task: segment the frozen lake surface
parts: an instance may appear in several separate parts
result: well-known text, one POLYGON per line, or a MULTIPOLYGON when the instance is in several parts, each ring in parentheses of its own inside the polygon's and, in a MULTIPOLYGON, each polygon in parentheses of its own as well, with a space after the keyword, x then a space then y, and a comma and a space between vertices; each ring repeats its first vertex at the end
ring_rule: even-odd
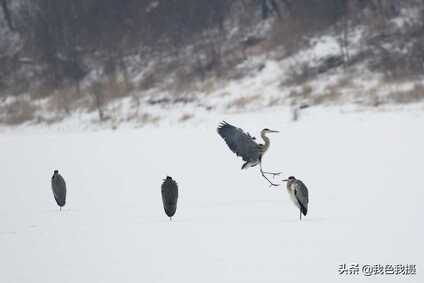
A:
POLYGON ((288 114, 275 109, 264 113, 223 115, 198 124, 91 132, 9 132, 1 134, 0 139, 0 282, 80 283, 111 282, 316 282, 364 281, 381 282, 424 282, 423 229, 423 205, 424 115, 420 112, 356 113, 341 114, 335 111, 313 110, 296 123, 288 122, 288 114), (259 130, 266 127, 282 132, 271 136, 271 147, 263 161, 264 169, 283 172, 281 179, 293 174, 309 187, 310 201, 308 215, 299 223, 298 212, 291 202, 284 186, 271 189, 255 167, 241 172, 242 161, 231 152, 216 132, 216 125, 223 119, 259 137, 259 130), (366 277, 362 275, 338 275, 339 264, 417 264, 417 276, 390 275, 366 277), (165 215, 161 204, 160 185, 168 174, 179 183, 180 195, 177 212, 172 223, 165 215), (54 200, 50 186, 50 177, 57 168, 67 181, 68 193, 67 204, 61 214, 54 200))

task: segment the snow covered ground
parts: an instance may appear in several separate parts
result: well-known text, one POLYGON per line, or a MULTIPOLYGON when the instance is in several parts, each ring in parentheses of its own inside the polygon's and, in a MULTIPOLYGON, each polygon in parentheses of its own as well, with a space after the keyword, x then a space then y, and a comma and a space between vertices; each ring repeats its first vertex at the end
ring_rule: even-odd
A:
POLYGON ((0 135, 0 282, 61 282, 342 282, 424 282, 423 213, 424 182, 422 178, 424 153, 423 112, 414 110, 382 113, 356 112, 342 114, 332 109, 308 110, 297 123, 289 122, 290 113, 278 108, 270 108, 260 113, 227 114, 198 123, 90 132, 73 132, 7 131, 0 135), (293 175, 303 180, 309 188, 310 198, 309 212, 302 222, 284 187, 270 188, 255 167, 241 172, 242 161, 232 154, 216 132, 216 125, 224 119, 258 136, 259 129, 266 127, 283 131, 271 137, 271 147, 264 159, 264 169, 283 171, 283 177, 293 175), (368 277, 361 275, 338 275, 339 264, 417 264, 417 275, 379 275, 368 277), (166 175, 172 176, 180 186, 180 199, 177 212, 172 223, 163 213, 159 186, 166 175), (50 179, 54 169, 59 169, 68 184, 68 201, 61 214, 51 194, 50 179))

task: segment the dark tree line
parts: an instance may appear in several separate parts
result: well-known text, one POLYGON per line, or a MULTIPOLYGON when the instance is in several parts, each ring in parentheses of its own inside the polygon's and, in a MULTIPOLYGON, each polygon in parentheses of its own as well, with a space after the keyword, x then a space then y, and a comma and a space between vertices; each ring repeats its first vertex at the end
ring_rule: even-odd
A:
POLYGON ((15 30, 14 25, 12 21, 11 10, 10 12, 9 4, 9 0, 0 0, 0 4, 3 11, 4 17, 8 26, 11 31, 13 31, 15 30))
MULTIPOLYGON (((113 63, 122 67, 123 57, 145 50, 156 51, 160 50, 177 49, 187 44, 196 36, 207 30, 223 30, 225 20, 233 5, 231 0, 187 0, 183 1, 169 0, 123 0, 119 1, 111 0, 28 0, 19 13, 20 22, 19 31, 27 43, 27 50, 36 61, 47 65, 52 82, 61 82, 65 80, 77 82, 81 80, 86 73, 85 67, 82 59, 86 56, 100 58, 106 62, 117 61, 113 63)), ((8 0, 0 0, 5 14, 11 29, 14 28, 8 5, 8 0)))
MULTIPOLYGON (((51 81, 55 88, 64 83, 74 84, 78 87, 80 82, 88 72, 87 61, 102 62, 111 73, 120 68, 125 75, 126 67, 124 58, 130 55, 138 55, 146 57, 163 52, 172 52, 176 55, 185 47, 206 35, 212 36, 219 35, 225 36, 228 22, 244 13, 247 19, 267 19, 274 17, 281 19, 282 25, 289 25, 301 20, 304 26, 304 36, 322 26, 327 27, 343 19, 341 29, 345 56, 348 60, 348 34, 350 17, 358 11, 365 9, 386 15, 399 13, 401 0, 219 0, 73 0, 25 0, 18 10, 11 9, 12 0, 0 0, 0 7, 8 27, 11 31, 19 33, 25 42, 23 54, 44 67, 44 78, 51 81)), ((208 52, 215 52, 209 43, 204 45, 208 52)), ((239 30, 247 28, 240 25, 239 30)))

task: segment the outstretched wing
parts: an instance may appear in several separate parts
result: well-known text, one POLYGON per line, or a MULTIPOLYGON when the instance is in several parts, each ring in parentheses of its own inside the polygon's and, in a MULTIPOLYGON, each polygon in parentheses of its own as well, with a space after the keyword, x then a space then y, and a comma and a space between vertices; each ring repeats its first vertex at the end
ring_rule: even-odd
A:
POLYGON ((249 134, 247 134, 241 129, 233 126, 224 121, 219 125, 217 130, 219 135, 223 138, 228 146, 237 156, 241 156, 245 162, 254 162, 259 160, 260 155, 260 151, 259 146, 249 134))
POLYGON ((305 215, 307 214, 309 198, 308 197, 308 190, 307 188, 302 181, 298 180, 296 180, 296 182, 292 185, 294 185, 295 195, 300 205, 300 208, 303 214, 305 215))

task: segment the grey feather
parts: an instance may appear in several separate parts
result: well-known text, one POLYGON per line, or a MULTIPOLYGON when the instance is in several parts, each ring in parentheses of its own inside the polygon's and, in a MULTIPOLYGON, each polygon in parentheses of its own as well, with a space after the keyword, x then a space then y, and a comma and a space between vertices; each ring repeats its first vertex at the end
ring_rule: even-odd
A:
POLYGON ((223 121, 219 126, 217 130, 219 135, 223 138, 228 146, 237 156, 241 156, 244 161, 249 162, 255 162, 259 160, 261 153, 259 145, 255 142, 253 137, 250 136, 250 134, 246 133, 241 129, 227 123, 228 122, 223 121))
POLYGON ((166 213, 168 217, 172 217, 175 213, 177 208, 178 194, 178 186, 176 182, 170 177, 168 176, 164 181, 161 186, 161 191, 163 204, 165 212, 166 213))
POLYGON ((66 184, 64 179, 56 170, 55 172, 51 179, 51 184, 54 197, 57 203, 60 207, 64 206, 66 202, 66 191, 67 193, 66 184))
POLYGON ((299 202, 302 213, 306 216, 308 208, 309 197, 308 196, 308 190, 305 184, 301 181, 297 179, 296 179, 291 184, 294 189, 295 194, 296 198, 298 201, 299 202))

